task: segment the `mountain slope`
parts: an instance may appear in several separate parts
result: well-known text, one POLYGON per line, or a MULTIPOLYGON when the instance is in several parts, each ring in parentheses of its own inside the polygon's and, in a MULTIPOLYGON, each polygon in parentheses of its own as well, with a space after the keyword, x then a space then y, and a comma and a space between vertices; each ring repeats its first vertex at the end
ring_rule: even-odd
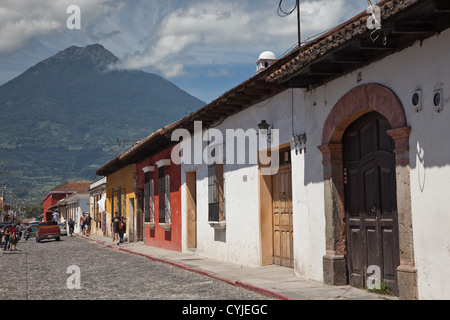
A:
POLYGON ((203 102, 182 90, 172 83, 156 75, 140 71, 109 71, 107 66, 118 61, 117 57, 100 45, 96 44, 82 48, 72 46, 30 68, 19 76, 0 87, 0 170, 9 172, 0 176, 0 182, 6 182, 12 188, 16 189, 18 197, 27 201, 32 197, 35 203, 47 191, 53 187, 70 179, 91 180, 95 178, 95 170, 131 145, 119 145, 118 140, 137 140, 203 106, 203 102))

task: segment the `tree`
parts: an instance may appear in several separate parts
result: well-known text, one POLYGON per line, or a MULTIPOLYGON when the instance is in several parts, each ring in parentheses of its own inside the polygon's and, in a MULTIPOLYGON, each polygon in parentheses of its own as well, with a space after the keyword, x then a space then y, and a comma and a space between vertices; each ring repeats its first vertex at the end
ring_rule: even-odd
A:
POLYGON ((44 210, 43 207, 43 203, 39 204, 41 205, 26 205, 23 210, 26 218, 37 218, 41 215, 44 210))

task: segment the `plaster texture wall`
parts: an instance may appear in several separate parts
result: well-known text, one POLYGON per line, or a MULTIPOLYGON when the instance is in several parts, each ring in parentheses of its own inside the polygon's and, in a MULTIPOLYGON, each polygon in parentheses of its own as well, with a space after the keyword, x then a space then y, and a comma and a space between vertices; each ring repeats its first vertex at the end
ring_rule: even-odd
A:
MULTIPOLYGON (((308 150, 312 150, 304 158, 305 171, 303 177, 305 190, 297 183, 293 187, 297 205, 304 204, 303 211, 308 209, 311 213, 307 223, 314 228, 310 230, 320 231, 320 219, 313 218, 321 215, 321 205, 313 205, 321 198, 316 198, 323 191, 315 192, 308 202, 301 193, 308 194, 314 189, 322 189, 315 184, 321 184, 323 171, 318 166, 320 157, 315 148, 321 144, 321 129, 328 113, 342 96, 356 86, 373 83, 381 84, 394 92, 403 104, 408 124, 412 128, 410 139, 410 182, 411 192, 412 224, 414 239, 414 260, 418 275, 419 299, 437 299, 450 297, 450 280, 446 275, 450 261, 450 216, 447 209, 450 204, 450 198, 445 196, 450 179, 450 142, 448 138, 450 131, 448 124, 450 120, 450 68, 447 61, 450 50, 450 30, 422 42, 417 42, 411 47, 309 92, 304 92, 304 98, 294 105, 299 109, 295 122, 308 133, 308 150), (444 108, 442 112, 434 112, 433 97, 436 88, 441 88, 443 92, 444 108), (422 89, 423 109, 418 112, 414 111, 411 100, 413 92, 418 89, 422 89), (357 82, 358 72, 363 81, 357 82)), ((321 275, 313 272, 308 275, 307 267, 309 263, 312 271, 317 269, 319 255, 312 253, 309 262, 302 253, 296 256, 296 271, 302 276, 309 277, 321 281, 321 275)), ((299 165, 293 165, 293 175, 302 180, 298 167, 302 160, 295 158, 299 165)), ((321 239, 321 232, 314 232, 309 239, 313 242, 321 239)), ((303 246, 298 242, 303 236, 296 236, 296 251, 303 246)), ((398 203, 399 207, 409 204, 398 203)), ((297 94, 303 90, 298 89, 297 94)))
MULTIPOLYGON (((322 155, 318 148, 322 143, 322 129, 327 116, 341 97, 357 86, 374 83, 385 86, 395 93, 404 107, 408 125, 411 129, 409 157, 410 179, 411 196, 411 204, 398 203, 398 207, 411 205, 414 246, 414 262, 417 269, 419 299, 450 299, 450 278, 447 274, 450 263, 450 199, 447 195, 450 178, 450 69, 448 61, 450 50, 450 30, 442 33, 333 81, 313 90, 289 89, 269 99, 226 119, 216 127, 220 130, 256 128, 257 124, 263 119, 280 131, 279 144, 290 143, 292 160, 292 180, 294 219, 294 247, 295 273, 302 278, 323 281, 322 259, 325 254, 324 192, 322 155), (292 134, 307 133, 306 153, 297 154, 291 140, 292 134), (438 113, 433 110, 433 97, 435 89, 442 89, 444 102, 442 111, 438 113), (422 89, 423 109, 418 112, 414 111, 411 102, 413 91, 422 89)), ((185 185, 185 172, 197 170, 198 247, 195 253, 222 260, 257 267, 261 262, 258 186, 258 165, 224 165, 226 204, 226 241, 215 241, 215 231, 208 223, 207 165, 190 165, 182 164, 182 185, 185 185), (243 182, 243 176, 247 176, 247 181, 243 182)), ((183 209, 183 250, 187 251, 185 247, 185 227, 186 213, 183 209)), ((181 202, 185 204, 185 190, 181 202)))

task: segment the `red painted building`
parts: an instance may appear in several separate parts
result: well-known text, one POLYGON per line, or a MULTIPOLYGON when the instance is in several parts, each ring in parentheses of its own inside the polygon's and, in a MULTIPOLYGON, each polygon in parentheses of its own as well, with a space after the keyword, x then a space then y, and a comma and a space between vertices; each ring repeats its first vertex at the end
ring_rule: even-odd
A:
POLYGON ((49 208, 53 206, 60 200, 76 192, 84 190, 88 190, 92 182, 88 181, 74 181, 70 182, 66 182, 66 183, 54 188, 46 193, 43 198, 44 210, 43 216, 45 221, 52 221, 52 212, 49 208))
POLYGON ((178 142, 171 141, 171 137, 166 134, 167 130, 173 129, 180 122, 176 122, 153 133, 130 149, 101 167, 96 171, 97 175, 107 177, 113 173, 132 164, 136 165, 134 190, 136 202, 136 220, 131 221, 133 230, 130 230, 138 241, 143 241, 147 245, 175 251, 181 251, 181 166, 174 164, 171 160, 171 151, 178 142))
POLYGON ((142 212, 145 244, 156 247, 177 251, 181 251, 181 166, 172 163, 171 158, 172 146, 137 164, 137 182, 140 205, 142 212))

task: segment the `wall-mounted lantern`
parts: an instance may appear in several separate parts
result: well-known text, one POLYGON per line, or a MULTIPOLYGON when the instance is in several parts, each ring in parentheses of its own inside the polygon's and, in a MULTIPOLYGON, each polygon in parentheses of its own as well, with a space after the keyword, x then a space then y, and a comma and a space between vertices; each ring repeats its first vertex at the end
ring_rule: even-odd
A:
POLYGON ((266 122, 266 120, 262 120, 262 121, 258 126, 260 134, 267 137, 267 141, 270 142, 271 142, 271 134, 270 129, 271 125, 266 122))

